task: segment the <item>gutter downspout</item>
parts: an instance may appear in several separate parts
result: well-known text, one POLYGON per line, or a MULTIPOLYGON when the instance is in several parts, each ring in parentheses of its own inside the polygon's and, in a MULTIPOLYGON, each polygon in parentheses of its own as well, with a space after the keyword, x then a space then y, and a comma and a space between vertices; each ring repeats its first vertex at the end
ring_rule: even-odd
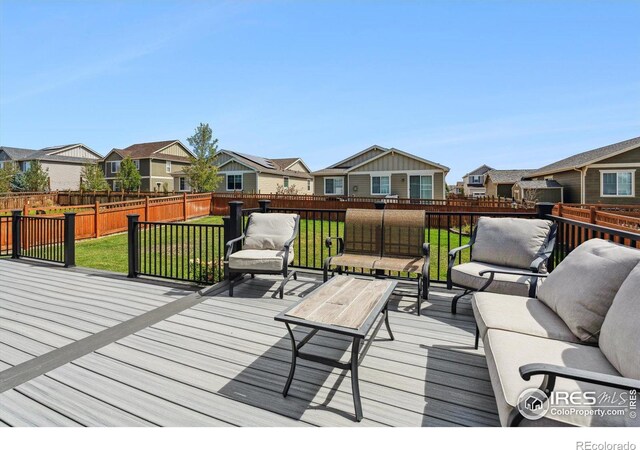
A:
POLYGON ((586 171, 584 171, 581 169, 575 167, 571 170, 578 171, 580 174, 580 188, 581 186, 580 193, 580 202, 581 204, 585 204, 585 185, 584 187, 585 181, 585 175, 586 171))

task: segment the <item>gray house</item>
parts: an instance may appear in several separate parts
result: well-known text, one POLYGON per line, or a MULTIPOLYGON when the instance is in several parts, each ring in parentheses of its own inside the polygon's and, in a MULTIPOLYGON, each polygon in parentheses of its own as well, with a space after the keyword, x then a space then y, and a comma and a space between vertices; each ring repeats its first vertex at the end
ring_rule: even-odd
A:
POLYGON ((445 177, 450 168, 394 148, 387 148, 374 145, 368 148, 326 168, 312 173, 314 180, 315 195, 357 196, 371 196, 425 199, 446 199, 445 177))
POLYGON ((483 165, 464 175, 462 183, 463 187, 462 192, 466 197, 482 197, 487 195, 485 184, 486 176, 487 172, 494 169, 487 165, 483 165))
POLYGON ((33 161, 39 161, 44 169, 49 173, 49 190, 78 190, 80 185, 82 168, 87 164, 98 164, 102 156, 84 144, 78 143, 43 148, 38 150, 10 147, 0 147, 0 167, 7 163, 16 163, 20 171, 26 171, 33 161))

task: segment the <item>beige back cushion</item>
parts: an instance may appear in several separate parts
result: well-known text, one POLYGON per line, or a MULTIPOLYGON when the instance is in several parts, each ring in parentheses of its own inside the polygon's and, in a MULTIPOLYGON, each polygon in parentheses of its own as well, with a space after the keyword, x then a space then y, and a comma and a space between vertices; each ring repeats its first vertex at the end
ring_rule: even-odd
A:
POLYGON ((640 380, 640 262, 631 272, 623 283, 615 297, 602 325, 599 342, 600 349, 609 361, 623 376, 640 380))
POLYGON ((598 336, 604 319, 620 287, 631 271, 640 261, 640 251, 600 239, 591 239, 582 244, 574 250, 555 268, 538 289, 537 297, 558 314, 573 332, 581 341, 594 343, 598 341, 598 336))
POLYGON ((285 242, 290 239, 293 235, 297 215, 293 214, 271 213, 252 213, 250 216, 248 226, 245 232, 246 236, 243 249, 272 250, 283 250, 285 242))
POLYGON ((551 221, 538 219, 502 218, 494 218, 482 217, 478 219, 476 239, 472 249, 472 260, 487 263, 514 268, 528 269, 543 248, 550 231, 551 221))
POLYGON ((425 214, 424 210, 385 210, 383 225, 384 240, 383 256, 412 257, 419 257, 423 255, 422 250, 423 243, 425 242, 425 214))

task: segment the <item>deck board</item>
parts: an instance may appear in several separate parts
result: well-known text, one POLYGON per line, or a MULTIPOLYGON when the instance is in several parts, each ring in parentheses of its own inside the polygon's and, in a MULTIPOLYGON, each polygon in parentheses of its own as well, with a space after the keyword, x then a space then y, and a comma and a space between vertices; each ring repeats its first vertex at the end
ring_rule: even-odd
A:
MULTIPOLYGON (((415 286, 399 284, 391 299, 389 316, 395 340, 390 342, 384 330, 379 333, 360 369, 360 387, 365 420, 355 423, 349 373, 308 361, 300 361, 288 398, 280 395, 289 370, 290 344, 285 327, 272 318, 321 285, 321 276, 300 272, 298 281, 288 282, 284 299, 276 298, 277 277, 259 277, 238 283, 233 299, 221 290, 196 299, 192 290, 183 286, 127 279, 117 275, 0 260, 0 378, 22 366, 26 367, 20 383, 0 394, 0 425, 17 426, 371 426, 498 426, 497 412, 482 349, 473 349, 475 325, 468 302, 461 302, 457 316, 449 314, 451 293, 434 288, 419 318, 415 313, 415 286), (28 362, 64 352, 111 330, 122 330, 66 360, 40 373, 34 369, 30 377, 28 362), (148 316, 150 320, 127 330, 125 324, 148 316), (185 306, 169 310, 182 301, 185 306), (38 282, 38 293, 31 287, 38 282)), ((348 359, 351 340, 320 332, 307 345, 307 350, 332 358, 348 359)), ((306 330, 294 328, 300 337, 306 330)))

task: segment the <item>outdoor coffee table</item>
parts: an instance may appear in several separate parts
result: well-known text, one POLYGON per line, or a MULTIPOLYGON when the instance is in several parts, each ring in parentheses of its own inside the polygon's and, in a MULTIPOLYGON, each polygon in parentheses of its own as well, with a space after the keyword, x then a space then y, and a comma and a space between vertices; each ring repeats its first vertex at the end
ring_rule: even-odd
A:
POLYGON ((284 322, 290 335, 292 347, 292 359, 289 375, 282 395, 287 396, 295 373, 297 358, 317 362, 342 369, 351 370, 351 378, 356 420, 360 422, 363 416, 358 381, 358 368, 384 321, 391 340, 394 339, 389 323, 387 306, 391 294, 398 281, 393 280, 365 279, 351 276, 336 276, 306 297, 274 318, 277 321, 284 322), (314 354, 299 351, 318 331, 323 331, 351 337, 353 341, 351 352, 351 362, 347 363, 314 354), (312 329, 300 342, 296 341, 290 325, 296 325, 312 329), (373 328, 371 336, 360 351, 361 343, 373 328))

